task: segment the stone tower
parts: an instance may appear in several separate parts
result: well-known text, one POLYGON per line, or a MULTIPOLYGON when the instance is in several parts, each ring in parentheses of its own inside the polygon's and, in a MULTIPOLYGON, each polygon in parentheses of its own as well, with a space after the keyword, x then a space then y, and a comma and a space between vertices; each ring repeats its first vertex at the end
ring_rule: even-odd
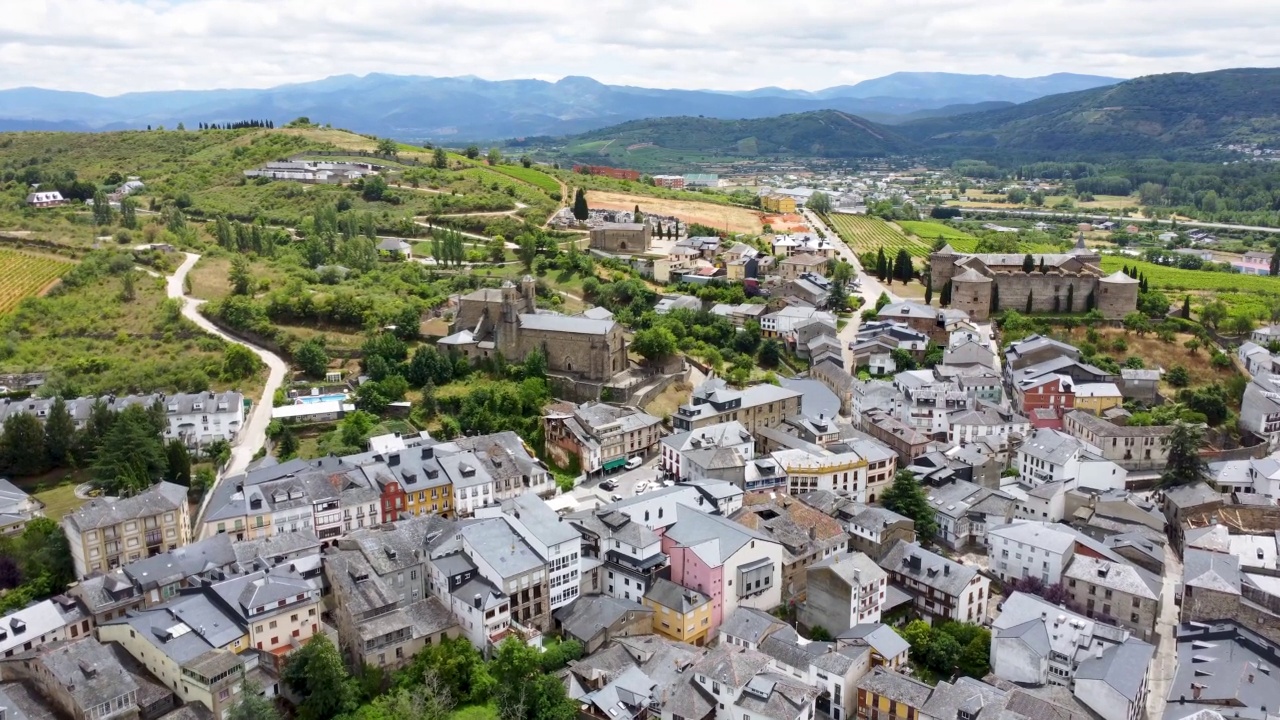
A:
POLYGON ((520 288, 524 306, 522 312, 531 314, 536 311, 536 281, 532 276, 526 274, 521 281, 520 288))
POLYGON ((496 338, 498 352, 508 358, 517 357, 519 344, 519 316, 521 312, 521 299, 515 285, 508 280, 503 282, 500 289, 501 295, 501 303, 496 338))
POLYGON ((1112 275, 1101 278, 1098 282, 1096 298, 1096 308, 1108 319, 1121 319, 1127 314, 1136 310, 1139 290, 1139 281, 1118 270, 1112 275))
POLYGON ((956 273, 956 262, 964 256, 958 255, 948 243, 942 248, 930 254, 930 285, 935 292, 939 292, 956 273))
POLYGON ((993 284, 992 278, 983 275, 971 267, 952 278, 951 308, 968 312, 971 319, 978 321, 984 321, 989 319, 993 284))

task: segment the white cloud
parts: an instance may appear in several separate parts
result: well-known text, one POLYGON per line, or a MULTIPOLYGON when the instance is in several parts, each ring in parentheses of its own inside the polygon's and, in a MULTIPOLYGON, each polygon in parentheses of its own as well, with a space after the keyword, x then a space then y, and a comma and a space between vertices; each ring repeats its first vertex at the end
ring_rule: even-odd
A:
POLYGON ((802 4, 754 0, 208 0, 74 0, 70 2, 8 2, 0 32, 0 87, 33 86, 108 94, 142 90, 266 87, 338 74, 473 75, 491 79, 588 75, 604 82, 655 87, 744 89, 770 85, 816 89, 906 70, 1035 75, 1064 71, 1122 76, 1280 64, 1280 4, 1269 0, 1219 0, 1213 4, 1180 0, 1033 0, 811 0, 802 4))

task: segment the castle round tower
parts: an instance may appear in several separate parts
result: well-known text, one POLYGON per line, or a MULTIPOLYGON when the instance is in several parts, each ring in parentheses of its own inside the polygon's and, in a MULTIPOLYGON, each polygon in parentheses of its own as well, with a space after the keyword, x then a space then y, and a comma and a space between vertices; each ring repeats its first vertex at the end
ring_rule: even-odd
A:
POLYGON ((1120 319, 1137 309, 1139 286, 1139 281, 1118 270, 1115 274, 1101 278, 1098 282, 1096 301, 1096 308, 1108 319, 1120 319))
POLYGON ((938 293, 956 273, 956 262, 964 256, 958 255, 948 243, 942 248, 929 255, 930 265, 929 278, 931 288, 938 293))
POLYGON ((969 268, 952 278, 951 308, 967 312, 971 319, 981 321, 989 320, 993 283, 993 279, 979 273, 974 268, 969 268))

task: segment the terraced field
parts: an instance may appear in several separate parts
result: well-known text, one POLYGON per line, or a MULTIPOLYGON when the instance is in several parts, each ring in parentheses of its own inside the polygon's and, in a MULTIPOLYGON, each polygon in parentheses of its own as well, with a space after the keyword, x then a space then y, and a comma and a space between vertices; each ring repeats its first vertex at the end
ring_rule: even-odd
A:
POLYGON ((10 311, 24 298, 38 294, 73 266, 71 262, 49 257, 8 250, 0 250, 0 315, 10 311))

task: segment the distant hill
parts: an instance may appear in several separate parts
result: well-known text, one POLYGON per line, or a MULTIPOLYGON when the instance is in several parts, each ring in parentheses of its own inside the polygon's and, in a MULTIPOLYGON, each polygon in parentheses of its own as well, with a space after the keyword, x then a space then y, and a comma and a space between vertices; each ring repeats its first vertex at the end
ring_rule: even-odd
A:
POLYGON ((625 161, 628 154, 635 154, 644 159, 657 161, 665 153, 669 155, 719 157, 751 157, 779 155, 838 158, 887 155, 908 151, 913 144, 892 129, 857 116, 837 111, 817 111, 762 119, 736 120, 690 117, 658 118, 633 121, 563 139, 563 154, 585 161, 608 157, 625 161))
POLYGON ((896 131, 928 148, 984 148, 1051 153, 1094 153, 1135 154, 1203 148, 1219 142, 1235 140, 1280 144, 1280 69, 1235 69, 1196 74, 1180 73, 1142 77, 1112 86, 1046 97, 1011 107, 983 112, 919 120, 895 126, 896 131))
POLYGON ((923 119, 948 117, 982 112, 1013 107, 1015 103, 1000 101, 990 101, 979 103, 948 105, 943 107, 916 111, 905 115, 893 117, 884 121, 887 124, 895 125, 923 119))
POLYGON ((929 72, 898 72, 883 77, 867 80, 851 86, 838 86, 815 93, 818 98, 840 97, 857 98, 882 97, 907 97, 956 104, 998 101, 1019 103, 1050 95, 1112 85, 1123 81, 1118 78, 1064 73, 1028 78, 1015 78, 998 75, 975 75, 929 72))
MULTIPOLYGON (((0 91, 0 129, 48 129, 56 127, 95 130, 123 129, 259 119, 283 123, 300 116, 361 132, 412 141, 431 140, 456 144, 474 140, 542 135, 567 135, 641 118, 689 115, 728 119, 756 118, 830 109, 888 122, 924 110, 989 101, 1019 101, 1078 87, 1055 79, 1087 76, 1051 76, 1027 79, 924 73, 900 73, 876 80, 813 92, 771 87, 736 93, 660 89, 607 85, 587 77, 567 77, 555 82, 532 80, 488 81, 473 77, 432 77, 373 74, 361 77, 347 75, 265 89, 238 89, 132 93, 111 97, 27 87, 0 91)), ((1094 85, 1115 80, 1096 77, 1094 85)))

